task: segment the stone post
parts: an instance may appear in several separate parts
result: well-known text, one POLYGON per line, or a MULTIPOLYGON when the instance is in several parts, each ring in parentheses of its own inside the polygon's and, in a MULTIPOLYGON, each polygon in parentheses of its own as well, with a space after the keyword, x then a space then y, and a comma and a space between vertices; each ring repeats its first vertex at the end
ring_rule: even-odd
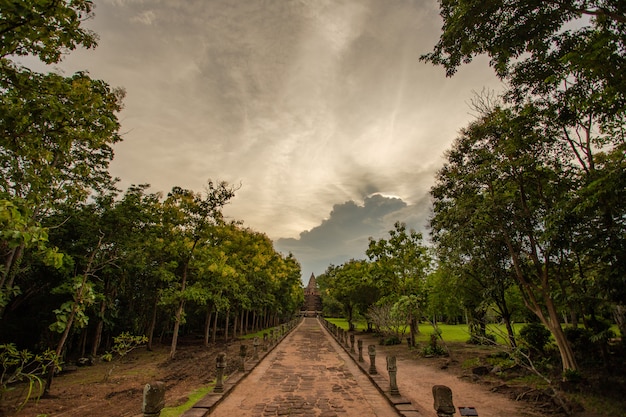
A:
POLYGON ((452 400, 452 392, 450 388, 446 386, 442 385, 434 385, 432 389, 433 396, 434 400, 434 408, 436 412, 438 417, 450 417, 454 416, 455 412, 455 407, 452 400))
POLYGON ((226 366, 226 355, 224 352, 220 352, 216 357, 216 382, 214 387, 213 392, 220 393, 224 391, 223 381, 224 373, 226 366))
POLYGON ((269 335, 270 341, 270 346, 273 346, 274 344, 274 329, 270 329, 269 335))
POLYGON ((254 337, 253 342, 253 358, 254 360, 258 360, 259 359, 258 350, 260 344, 260 340, 259 337, 254 337))
POLYGON ((143 417, 159 417, 165 404, 165 383, 160 381, 146 384, 143 391, 143 400, 142 409, 143 417))
POLYGON ((368 348, 368 352, 370 361, 369 374, 373 375, 377 374, 376 365, 375 366, 376 349, 375 345, 369 345, 368 348))
POLYGON ((239 355, 241 358, 241 360, 239 368, 240 371, 244 371, 245 373, 245 360, 247 353, 247 346, 245 345, 240 345, 240 351, 239 355))
POLYGON ((397 383, 397 373, 396 356, 388 356, 386 357, 388 376, 389 374, 390 388, 390 395, 394 396, 398 396, 400 395, 397 383))
POLYGON ((268 334, 269 333, 265 332, 263 334, 263 351, 267 351, 268 349, 268 334))
POLYGON ((355 336, 354 334, 350 334, 350 351, 351 353, 355 353, 355 347, 354 349, 355 340, 355 336))
POLYGON ((358 361, 360 362, 364 362, 363 353, 363 342, 360 338, 358 341, 357 339, 358 355, 358 361))

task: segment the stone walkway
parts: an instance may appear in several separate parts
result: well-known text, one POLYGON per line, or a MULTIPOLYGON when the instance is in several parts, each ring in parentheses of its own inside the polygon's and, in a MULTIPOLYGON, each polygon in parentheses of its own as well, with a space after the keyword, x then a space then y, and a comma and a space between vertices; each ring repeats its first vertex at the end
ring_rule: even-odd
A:
POLYGON ((267 355, 249 375, 235 386, 232 391, 209 415, 218 417, 235 416, 263 417, 272 416, 363 417, 368 416, 398 416, 397 412, 348 355, 314 318, 305 318, 301 324, 293 331, 271 352, 267 355))

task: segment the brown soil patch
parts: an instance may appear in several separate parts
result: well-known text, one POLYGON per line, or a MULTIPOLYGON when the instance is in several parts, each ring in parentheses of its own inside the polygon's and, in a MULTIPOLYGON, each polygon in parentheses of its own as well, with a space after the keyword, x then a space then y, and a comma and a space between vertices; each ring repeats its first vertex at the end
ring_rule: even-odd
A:
MULTIPOLYGON (((185 403, 191 393, 213 381, 215 377, 215 357, 218 352, 225 351, 228 357, 233 358, 238 354, 241 341, 228 344, 221 343, 208 348, 195 344, 184 344, 178 347, 175 359, 168 360, 169 346, 161 346, 150 352, 143 349, 135 350, 122 359, 110 363, 98 361, 92 366, 76 367, 69 365, 65 367, 66 371, 55 377, 49 395, 29 404, 18 412, 15 411, 16 397, 22 390, 12 390, 3 410, 0 410, 0 416, 23 417, 99 417, 103 416, 116 417, 141 416, 143 388, 147 382, 162 381, 166 383, 166 406, 171 407, 185 403)), ((230 374, 236 365, 231 360, 226 371, 230 374)))

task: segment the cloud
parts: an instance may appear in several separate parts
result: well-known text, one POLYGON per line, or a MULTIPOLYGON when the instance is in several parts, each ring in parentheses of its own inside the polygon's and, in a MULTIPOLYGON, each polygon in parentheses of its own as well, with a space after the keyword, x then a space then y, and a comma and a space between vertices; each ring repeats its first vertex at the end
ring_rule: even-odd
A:
POLYGON ((298 238, 283 238, 275 241, 276 249, 286 254, 291 252, 301 263, 303 277, 308 277, 312 271, 316 275, 322 274, 331 263, 337 265, 342 264, 351 259, 366 259, 365 252, 368 246, 369 238, 379 239, 393 229, 393 224, 398 221, 406 223, 408 227, 423 232, 426 222, 423 205, 426 201, 421 201, 414 205, 410 205, 398 198, 386 197, 379 194, 374 194, 365 198, 362 204, 358 204, 354 201, 347 201, 341 204, 334 205, 329 217, 320 224, 307 231, 301 232, 298 238))
POLYGON ((500 86, 485 60, 477 59, 451 79, 445 78, 444 70, 419 62, 420 55, 431 50, 439 35, 441 23, 436 0, 263 1, 201 0, 98 0, 94 18, 85 23, 101 37, 96 50, 72 52, 61 66, 67 73, 87 69, 93 77, 126 89, 125 107, 120 116, 124 141, 116 145, 111 174, 122 179, 119 187, 150 182, 153 191, 169 191, 174 185, 200 191, 208 178, 242 185, 224 214, 262 232, 303 258, 303 266, 318 273, 330 263, 363 256, 368 236, 383 236, 398 218, 422 230, 431 207, 427 194, 444 151, 471 117, 466 103, 474 90, 500 86), (397 201, 380 196, 398 196, 397 201))

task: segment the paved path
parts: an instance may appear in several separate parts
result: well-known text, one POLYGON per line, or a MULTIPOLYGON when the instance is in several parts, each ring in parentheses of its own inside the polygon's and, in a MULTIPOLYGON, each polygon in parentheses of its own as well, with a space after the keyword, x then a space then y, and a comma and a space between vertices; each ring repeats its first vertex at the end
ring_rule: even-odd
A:
POLYGON ((347 354, 327 333, 321 326, 317 319, 305 318, 301 324, 293 331, 242 381, 233 390, 212 412, 210 416, 223 417, 241 416, 246 417, 289 416, 344 417, 398 416, 395 410, 354 363, 347 354))

